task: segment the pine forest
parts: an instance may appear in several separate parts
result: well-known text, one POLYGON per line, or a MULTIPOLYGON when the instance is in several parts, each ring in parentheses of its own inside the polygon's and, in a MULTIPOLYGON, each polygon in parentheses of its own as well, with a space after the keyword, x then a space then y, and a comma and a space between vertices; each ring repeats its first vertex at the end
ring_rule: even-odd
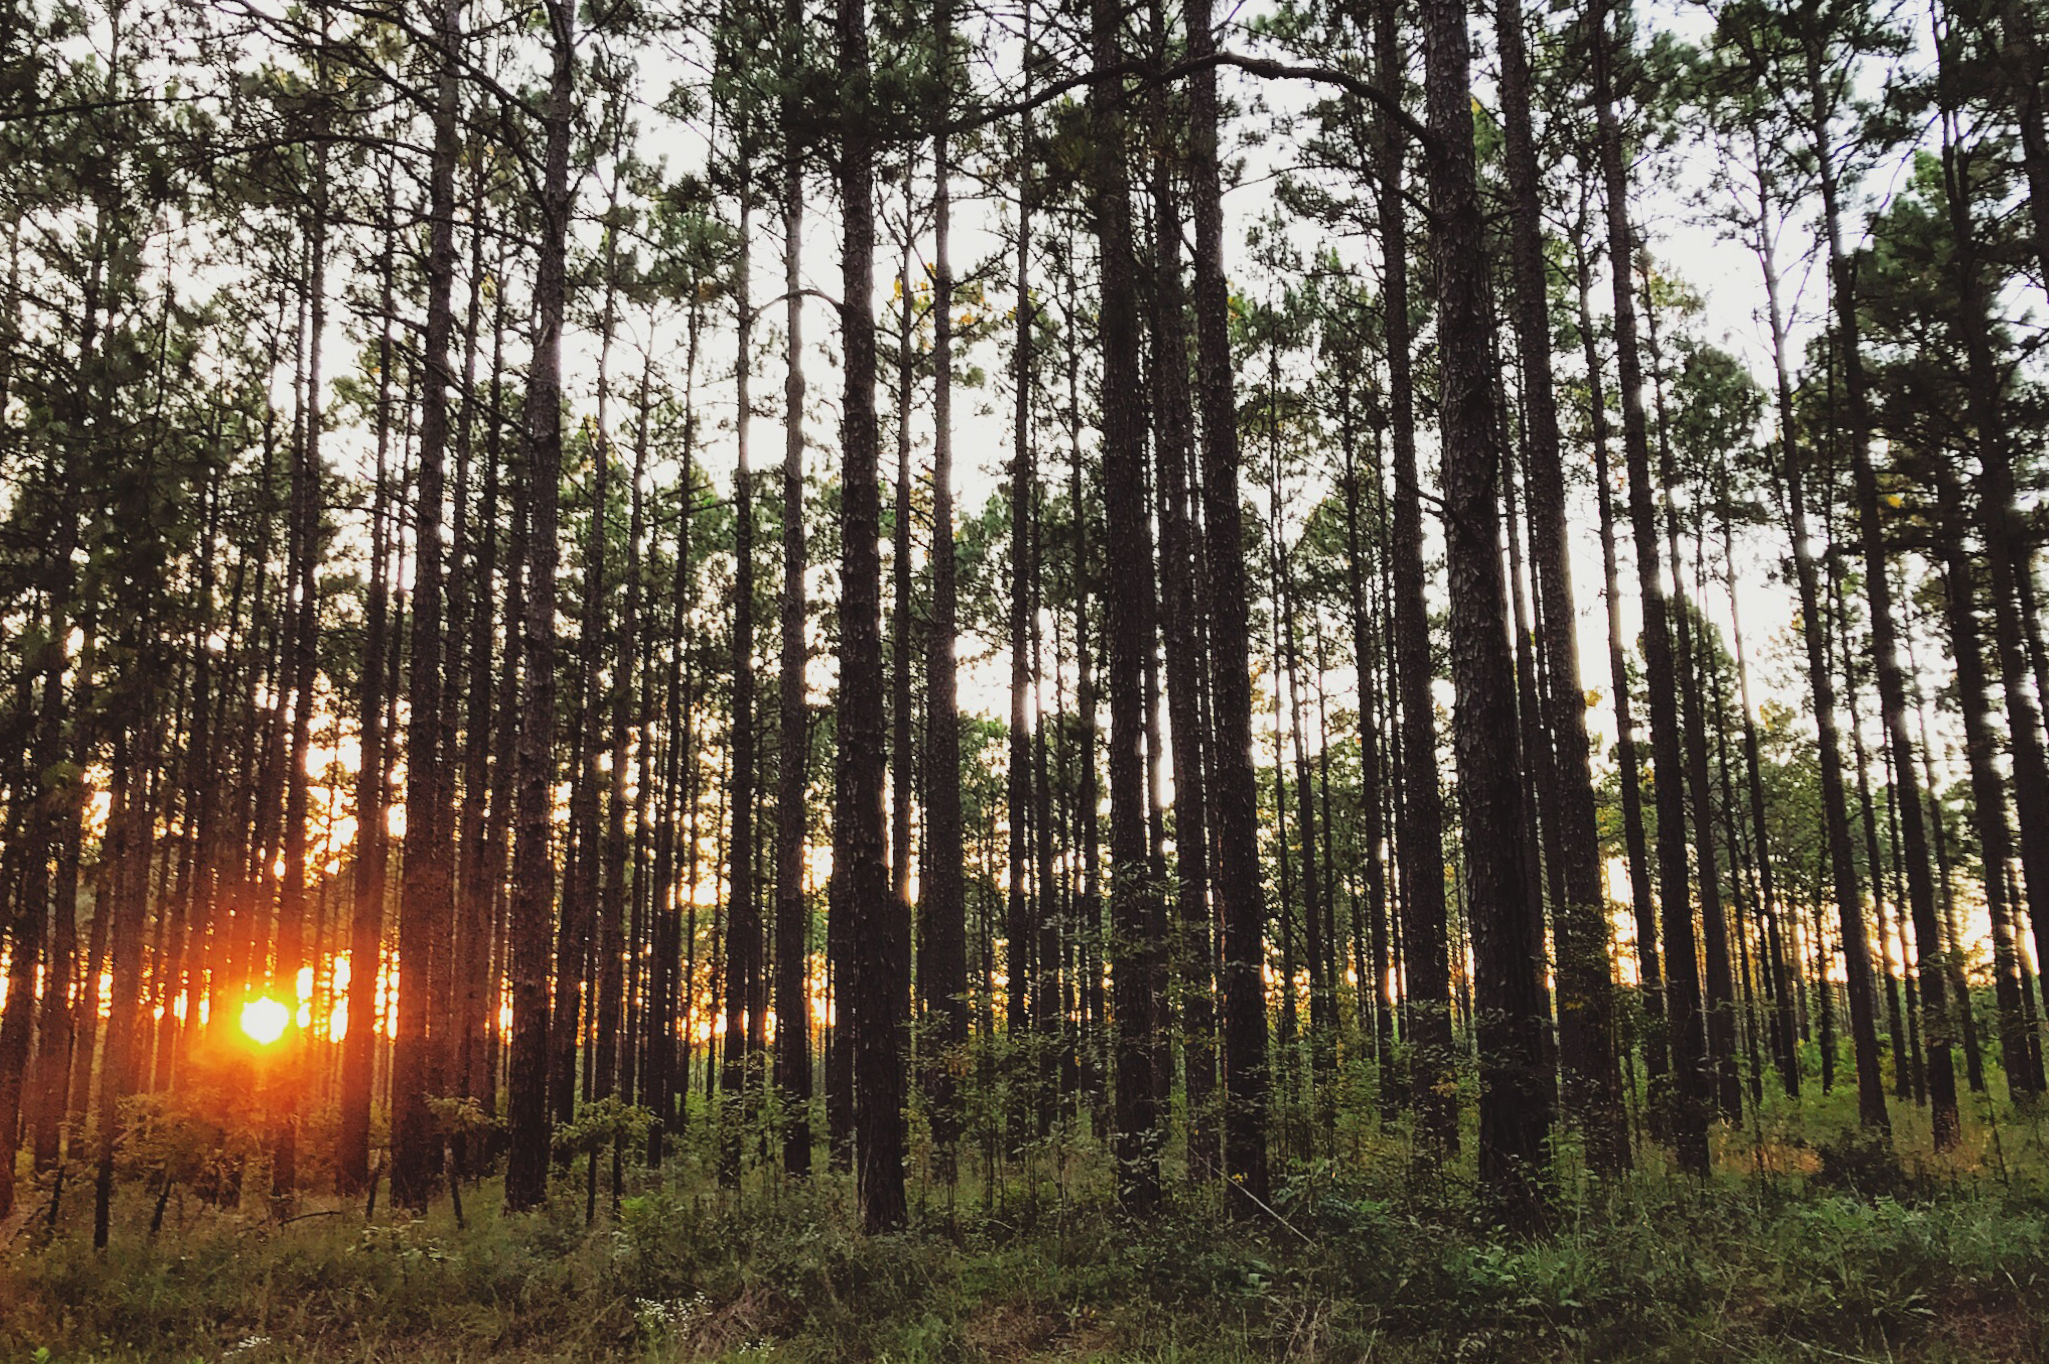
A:
POLYGON ((2024 0, 459 0, 0 0, 0 1358, 38 1361, 1932 1361, 2049 1360, 2049 577, 2049 5, 2024 0))

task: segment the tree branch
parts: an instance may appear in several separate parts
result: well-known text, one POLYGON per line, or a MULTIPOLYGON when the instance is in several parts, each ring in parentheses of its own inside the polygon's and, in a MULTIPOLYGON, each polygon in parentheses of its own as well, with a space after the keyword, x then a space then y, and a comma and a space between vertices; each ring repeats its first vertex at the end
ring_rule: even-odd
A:
POLYGON ((1132 61, 1068 76, 1025 98, 987 106, 942 126, 948 135, 976 130, 1003 119, 1035 110, 1077 89, 1133 75, 1145 77, 1144 85, 1164 84, 1218 66, 1233 67, 1261 77, 1333 85, 1387 113, 1429 152, 1436 144, 1428 128, 1401 107, 1399 101, 1361 77, 1331 67, 1293 63, 1227 51, 1217 51, 1198 57, 1185 59, 1162 70, 1132 61))

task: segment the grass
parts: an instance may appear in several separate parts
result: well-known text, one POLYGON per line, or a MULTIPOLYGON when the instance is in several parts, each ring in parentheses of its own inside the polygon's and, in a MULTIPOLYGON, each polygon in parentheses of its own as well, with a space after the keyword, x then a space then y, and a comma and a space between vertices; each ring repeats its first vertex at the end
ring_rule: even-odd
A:
POLYGON ((953 1192, 922 1177, 910 1230, 878 1239, 857 1233, 848 1179, 829 1173, 801 1182, 758 1170, 736 1191, 708 1178, 705 1137, 659 1175, 630 1169, 624 1198, 586 1226, 580 1168, 543 1214, 503 1217, 491 1181, 467 1190, 462 1227, 445 1201, 417 1220, 306 1197, 287 1222, 252 1194, 233 1212, 173 1192, 160 1235, 146 1234, 157 1199, 141 1178, 121 1189, 111 1250, 93 1252, 82 1198, 43 1245, 23 1223, 0 1264, 0 1360, 449 1361, 1006 1361, 1088 1359, 1185 1364, 1262 1359, 1413 1361, 1925 1361, 1929 1364, 2049 1360, 2049 1147, 2042 1118, 1979 1115, 1962 1150, 1937 1162, 1904 1108, 1896 1156, 1849 1137, 1840 1104, 1809 1100, 1806 1113, 1768 1101, 1747 1127, 1717 1133, 1717 1176, 1703 1184, 1676 1176, 1653 1157, 1628 1178, 1597 1184, 1574 1174, 1568 1149, 1549 1226, 1517 1236, 1475 1221, 1468 1170, 1418 1167, 1396 1139, 1355 1131, 1321 1159, 1297 1163, 1267 1217, 1229 1218, 1216 1191, 1183 1190, 1159 1219, 1135 1223, 1115 1211, 1099 1151, 1072 1133, 1035 1151, 1027 1169, 967 1173, 953 1192))

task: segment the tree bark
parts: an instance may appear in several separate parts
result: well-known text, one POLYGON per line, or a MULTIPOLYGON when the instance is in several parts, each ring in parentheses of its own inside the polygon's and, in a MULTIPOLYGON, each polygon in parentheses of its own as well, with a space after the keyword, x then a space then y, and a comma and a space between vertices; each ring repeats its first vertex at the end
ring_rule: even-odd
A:
POLYGON ((2019 974, 2005 871, 2011 860, 2013 842, 2007 816, 2007 790, 1996 764, 1999 746, 1989 712, 1986 674, 1977 619, 1972 565, 1963 547, 1961 494, 1947 475, 1941 475, 1940 495, 1946 522, 1944 580, 1948 630, 1955 667, 1983 874, 1982 884, 1993 943, 1993 969, 2002 1061, 2011 1091, 2017 1095, 2034 1094, 2042 1088, 2038 1069, 2031 1060, 2023 1000, 2024 982, 2019 974))
MULTIPOLYGON (((726 916, 725 1026, 720 1083, 722 1099, 719 1175, 722 1183, 737 1183, 742 1143, 743 1103, 761 1012, 751 1007, 762 970, 763 936, 754 884, 755 757, 753 643, 754 519, 750 449, 753 315, 751 301, 751 158, 743 151, 739 164, 739 252, 735 270, 734 299, 737 315, 735 378, 735 468, 733 483, 735 575, 731 648, 732 845, 726 916)), ((749 136, 743 125, 737 136, 749 136)))
MULTIPOLYGON (((1210 585, 1216 886, 1223 931, 1222 972, 1225 1090, 1224 1137, 1226 1173, 1253 1199, 1264 1201, 1270 1193, 1267 1139, 1268 1056, 1263 931, 1265 912, 1258 861, 1256 788, 1253 774, 1246 577, 1239 486, 1240 459, 1229 330, 1229 301, 1223 266, 1222 186, 1218 154, 1218 106, 1214 69, 1205 66, 1190 78, 1190 172, 1195 230, 1195 292, 1198 388, 1203 434, 1203 503, 1210 585)), ((1199 59, 1216 51, 1210 0, 1184 0, 1190 58, 1199 59)), ((1232 1205, 1233 1213, 1257 1212, 1249 1203, 1232 1205)))
MULTIPOLYGON (((785 1111, 783 1162, 787 1173, 805 1176, 811 1169, 810 1101, 812 1092, 809 979, 809 907, 803 888, 810 739, 807 700, 807 628, 804 445, 805 378, 803 373, 800 250, 803 219, 803 157, 796 126, 800 111, 794 95, 786 95, 781 109, 785 134, 782 214, 785 244, 785 335, 783 511, 783 582, 779 694, 779 754, 776 844, 776 1075, 785 1111)), ((793 63, 800 57, 804 39, 801 0, 783 0, 783 39, 793 63)))
POLYGON ((952 376, 954 337, 952 261, 950 251, 952 163, 944 122, 951 112, 955 62, 952 0, 940 0, 934 15, 941 83, 940 130, 934 134, 934 400, 932 603, 926 670, 925 793, 925 845, 921 877, 923 929, 920 938, 925 1006, 935 1017, 932 1077, 933 1130, 945 1174, 950 1178, 964 1119, 956 1079, 956 1062, 969 1034, 965 893, 965 856, 959 745, 960 721, 957 690, 958 570, 954 536, 952 376))
POLYGON ((572 0, 547 0, 546 12, 552 43, 541 200, 542 234, 534 292, 537 323, 526 391, 525 438, 529 559, 522 646, 524 669, 518 749, 517 833, 512 876, 511 928, 512 1023, 507 1096, 508 1144, 505 1205, 514 1212, 532 1209, 545 1200, 550 1144, 547 1081, 550 1021, 547 972, 555 882, 550 849, 555 771, 557 538, 562 449, 561 341, 566 293, 566 242, 573 202, 568 170, 574 76, 575 12, 572 0))
MULTIPOLYGON (((1214 1178, 1219 1168, 1214 1103, 1217 1061, 1209 845, 1204 755, 1207 744, 1200 711, 1202 606, 1195 589, 1189 475, 1193 440, 1186 291, 1181 266, 1182 211, 1170 153, 1172 142, 1164 89, 1155 88, 1148 98, 1154 148, 1152 187, 1155 219, 1151 384, 1156 453, 1155 500, 1160 529, 1161 627, 1164 647, 1173 786, 1177 920, 1175 966, 1188 1117, 1189 1175, 1198 1182, 1214 1178)), ((1165 66, 1168 20, 1162 0, 1151 0, 1155 66, 1165 66)))
POLYGON ((1662 1101, 1669 1074, 1670 1053, 1656 915, 1642 803, 1642 777, 1624 639, 1609 447, 1610 431, 1602 363, 1596 347, 1591 305, 1591 263, 1584 245, 1576 250, 1579 325, 1588 375, 1590 421, 1602 552, 1610 682, 1617 730, 1616 745, 1624 826, 1625 853, 1638 965, 1638 984, 1648 1032, 1640 1039, 1650 1091, 1662 1101))
POLYGON ((1680 711, 1699 906, 1707 1005, 1706 1030, 1711 1091, 1719 1116, 1734 1124, 1741 1120, 1741 1089, 1736 1067, 1736 1024, 1734 988, 1712 810, 1712 785, 1706 734, 1707 720, 1700 679, 1708 646, 1704 637, 1696 650, 1695 631, 1702 624, 1697 603, 1687 600, 1682 582, 1678 493, 1679 478, 1665 403, 1665 377, 1656 302, 1647 266, 1642 271, 1658 448, 1657 484, 1662 498, 1673 608, 1670 617, 1675 667, 1679 675, 1680 711))
MULTIPOLYGON (((1454 1060, 1446 899, 1444 885, 1443 817, 1434 704, 1413 394, 1407 232, 1401 189, 1405 148, 1399 121, 1390 114, 1380 121, 1377 161, 1380 169, 1379 210, 1383 265, 1382 295, 1389 370, 1389 402, 1394 462, 1393 557, 1394 637, 1402 751, 1402 798, 1397 821, 1404 959, 1403 987, 1410 1028, 1409 1065, 1414 1101, 1426 1140, 1445 1151, 1455 1150, 1459 1139, 1454 1060)), ((1375 11, 1375 55, 1384 88, 1397 89, 1402 67, 1397 31, 1400 0, 1381 0, 1375 11)))
MULTIPOLYGON (((1139 322, 1122 89, 1106 77, 1122 58, 1115 0, 1092 0, 1090 15, 1091 54, 1098 79, 1090 91, 1092 206, 1101 273, 1098 323, 1103 371, 1104 500, 1107 531, 1106 597, 1111 725, 1109 758, 1111 911, 1115 1038, 1115 1134, 1119 1199, 1131 1212, 1148 1213, 1159 1199, 1158 1138, 1159 1111, 1151 1066, 1150 898, 1155 892, 1149 872, 1144 764, 1143 658, 1149 650, 1149 612, 1143 595, 1151 580, 1149 519, 1146 510, 1144 429, 1138 368, 1139 322)), ((1093 735, 1092 716, 1084 714, 1084 732, 1093 735)), ((1082 519, 1086 508, 1077 502, 1073 514, 1082 519)))
POLYGON ((908 1006, 908 918, 889 888, 885 845, 883 687, 880 629, 878 435, 875 411, 876 354, 872 301, 875 132, 865 0, 837 0, 838 75, 847 100, 839 169, 843 219, 843 293, 841 307, 844 365, 838 771, 836 775, 832 911, 848 921, 852 972, 839 980, 852 1029, 857 1181, 864 1226, 872 1232, 895 1228, 905 1219, 902 1030, 908 1006))
POLYGON ((407 833, 401 872, 398 1014, 392 1074, 392 1200, 400 1207, 423 1210, 439 1177, 442 1146, 426 1100, 443 1086, 440 1040, 432 1035, 431 981, 435 956, 447 952, 452 910, 452 877, 445 829, 449 790, 443 755, 441 675, 444 463, 449 438, 448 391, 454 381, 448 354, 453 325, 455 173, 459 150, 461 0, 441 0, 434 15, 438 53, 428 205, 427 312, 422 348, 421 422, 418 449, 407 732, 407 833))
POLYGON ((1483 225, 1474 160, 1469 38, 1465 10, 1458 0, 1421 0, 1428 120, 1433 140, 1429 178, 1435 233, 1440 339, 1442 474, 1450 584, 1454 734, 1475 969, 1474 994, 1480 1070, 1479 1175, 1490 1197, 1516 1218, 1533 1216, 1549 1126, 1549 1084, 1526 878, 1536 863, 1523 816, 1514 678, 1500 548, 1499 473, 1503 457, 1493 407, 1483 225))
MULTIPOLYGON (((1922 952, 1921 987, 1927 1018, 1934 1139, 1938 1150, 1954 1146, 1959 1134, 1941 969, 1927 954, 1938 938, 1924 818, 1906 719, 1906 696, 1880 510, 1878 482, 1869 447, 1870 427, 1852 263, 1841 245, 1840 193, 1830 125, 1835 109, 1821 76, 1819 37, 1808 35, 1806 63, 1812 148, 1821 190, 1829 275, 1844 381, 1857 516, 1872 628, 1872 650, 1889 746, 1900 781, 1903 850, 1907 866, 1909 899, 1922 952)), ((1843 932, 1859 1078, 1860 1120, 1875 1132, 1889 1132, 1877 1055, 1874 1002, 1861 904, 1854 914, 1844 907, 1843 932)))
POLYGON ((1502 74, 1501 92, 1510 200, 1510 262, 1515 283, 1514 318, 1521 362, 1532 568, 1542 603, 1540 640, 1547 685, 1546 706, 1555 790, 1548 819, 1555 824, 1564 895, 1554 909, 1558 971, 1558 1013, 1565 1102, 1583 1129, 1591 1168, 1606 1174, 1630 1163, 1615 1048, 1608 920, 1602 882, 1569 550, 1558 418, 1551 366, 1551 334, 1539 195, 1539 173, 1531 125, 1531 85, 1520 0, 1498 0, 1496 19, 1502 74))
POLYGON ((1674 1078, 1669 1132, 1683 1170, 1702 1175, 1708 1170, 1708 1056, 1706 1028, 1700 1005, 1699 967, 1693 926, 1685 840, 1685 778, 1673 647, 1667 615, 1667 589, 1661 568, 1632 274, 1634 250, 1622 132, 1615 105, 1610 7, 1604 3, 1596 14, 1593 57, 1599 161, 1606 194, 1614 321, 1629 489, 1629 507, 1643 611, 1643 643, 1656 790, 1658 882, 1662 927, 1668 1032, 1674 1078))

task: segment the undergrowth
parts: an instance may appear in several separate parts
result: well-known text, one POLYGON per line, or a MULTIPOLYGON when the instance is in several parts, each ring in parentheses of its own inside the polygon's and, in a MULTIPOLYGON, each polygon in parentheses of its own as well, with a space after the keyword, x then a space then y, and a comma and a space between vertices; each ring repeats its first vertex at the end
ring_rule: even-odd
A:
MULTIPOLYGON (((2049 1183, 2023 1170, 1938 1172, 1822 1142, 1794 1175, 1733 1168, 1702 1185, 1654 1168, 1602 1186, 1579 1181, 1561 1190, 1548 1225, 1515 1235, 1477 1222, 1456 1176, 1329 1160, 1302 1166, 1268 1211, 1232 1218, 1214 1193, 1185 1192, 1157 1219, 1129 1221, 1089 1188, 1008 1187, 988 1206, 931 1189, 907 1233, 861 1237, 844 1176, 793 1182, 769 1175, 725 1191, 689 1172, 667 1184, 645 1174, 587 1226, 581 1198, 564 1195, 544 1214, 503 1217, 489 1183, 470 1190, 464 1227, 444 1205, 425 1217, 364 1221, 361 1208, 301 1203, 295 1220, 174 1205, 159 1236, 119 1235, 104 1255, 70 1227, 39 1246, 18 1235, 0 1270, 0 1360, 457 1361, 461 1360, 838 1361, 1122 1360, 1188 1364, 1247 1359, 1424 1361, 2023 1361, 2049 1358, 2049 1183)), ((136 1187, 116 1226, 145 1227, 151 1198, 136 1187)))

